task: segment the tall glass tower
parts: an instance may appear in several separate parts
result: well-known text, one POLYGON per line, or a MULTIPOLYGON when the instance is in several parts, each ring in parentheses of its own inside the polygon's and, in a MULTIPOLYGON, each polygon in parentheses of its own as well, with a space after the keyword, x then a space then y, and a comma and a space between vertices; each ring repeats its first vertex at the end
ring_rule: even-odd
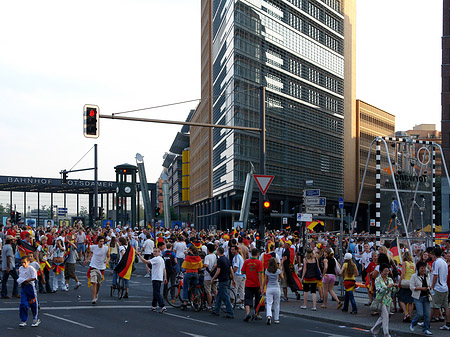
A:
MULTIPOLYGON (((334 201, 343 195, 344 155, 344 15, 341 0, 204 0, 202 5, 202 46, 209 46, 202 49, 202 103, 193 119, 201 119, 199 114, 209 114, 212 123, 238 126, 259 127, 260 104, 259 99, 259 87, 266 86, 266 173, 276 176, 269 191, 273 198, 296 200, 301 197, 304 180, 314 180, 314 188, 320 189, 322 195, 334 201), (209 59, 209 66, 205 66, 205 59, 209 59), (206 85, 211 89, 204 92, 206 85)), ((252 164, 259 172, 259 134, 236 130, 214 129, 211 135, 211 157, 210 198, 243 190, 246 176, 252 164)), ((195 158, 195 145, 190 146, 195 158)))

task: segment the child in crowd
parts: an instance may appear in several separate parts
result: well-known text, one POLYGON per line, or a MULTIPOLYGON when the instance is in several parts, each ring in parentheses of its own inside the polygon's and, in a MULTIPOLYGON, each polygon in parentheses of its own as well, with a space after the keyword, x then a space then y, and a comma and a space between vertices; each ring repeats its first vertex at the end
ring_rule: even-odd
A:
POLYGON ((19 277, 17 281, 21 288, 21 300, 19 308, 21 322, 18 326, 23 327, 27 326, 28 312, 28 306, 30 306, 33 316, 33 321, 31 325, 33 327, 37 327, 41 322, 38 316, 38 310, 37 297, 34 283, 37 278, 37 273, 35 268, 30 265, 30 260, 28 256, 24 256, 21 260, 22 265, 19 270, 19 277))

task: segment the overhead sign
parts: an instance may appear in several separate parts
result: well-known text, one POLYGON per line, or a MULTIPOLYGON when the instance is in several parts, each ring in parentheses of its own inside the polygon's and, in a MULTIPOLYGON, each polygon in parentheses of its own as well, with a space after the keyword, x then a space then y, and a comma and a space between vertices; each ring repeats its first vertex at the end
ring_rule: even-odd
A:
POLYGON ((311 222, 312 220, 312 214, 306 213, 297 213, 297 221, 300 222, 311 222))
POLYGON ((274 178, 274 176, 272 175, 253 175, 254 178, 262 194, 263 194, 264 196, 267 191, 274 178))
POLYGON ((324 214, 325 212, 325 206, 306 206, 306 211, 307 213, 318 214, 324 214))
POLYGON ((305 200, 305 205, 310 206, 326 206, 326 198, 324 197, 306 197, 305 200))
POLYGON ((343 209, 344 205, 344 200, 341 196, 339 199, 339 208, 342 209, 343 209))
POLYGON ((307 197, 319 197, 320 195, 320 191, 319 189, 315 189, 313 190, 305 190, 304 192, 304 196, 307 197))

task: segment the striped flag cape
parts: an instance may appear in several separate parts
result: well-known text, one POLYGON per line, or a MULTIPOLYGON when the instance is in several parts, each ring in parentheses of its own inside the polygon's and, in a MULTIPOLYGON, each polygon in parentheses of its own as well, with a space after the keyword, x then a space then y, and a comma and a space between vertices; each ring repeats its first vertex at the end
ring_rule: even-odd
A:
POLYGON ((43 274, 44 270, 48 269, 46 270, 50 271, 52 269, 50 263, 47 261, 41 261, 40 266, 40 271, 39 269, 37 273, 38 275, 38 276, 43 274))
POLYGON ((65 271, 65 265, 63 264, 55 264, 54 262, 53 267, 53 273, 54 271, 55 275, 58 275, 65 271))
POLYGON ((24 241, 20 239, 17 241, 17 245, 19 252, 20 257, 26 256, 30 253, 34 253, 36 250, 37 249, 25 241, 24 241))
POLYGON ((120 261, 114 269, 120 277, 129 280, 131 276, 132 269, 135 257, 135 249, 129 244, 123 256, 120 261))
POLYGON ((191 255, 187 255, 185 258, 185 259, 182 264, 182 268, 188 270, 197 270, 203 267, 203 264, 200 256, 196 255, 197 256, 191 255))

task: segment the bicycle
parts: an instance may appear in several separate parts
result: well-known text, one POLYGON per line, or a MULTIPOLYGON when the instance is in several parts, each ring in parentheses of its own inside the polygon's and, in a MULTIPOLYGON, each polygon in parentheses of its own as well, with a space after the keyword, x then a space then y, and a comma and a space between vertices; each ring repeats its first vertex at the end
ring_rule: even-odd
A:
POLYGON ((116 285, 112 285, 110 289, 110 296, 112 297, 117 291, 117 295, 119 300, 123 298, 123 297, 126 293, 125 279, 120 277, 119 278, 118 282, 116 285))
MULTIPOLYGON (((236 305, 236 298, 237 296, 234 290, 230 287, 228 290, 229 295, 233 311, 235 309, 236 305)), ((202 306, 203 308, 207 308, 207 295, 206 295, 204 287, 202 285, 202 306)), ((212 292, 211 291, 212 299, 212 305, 214 308, 214 304, 216 301, 216 295, 212 292)), ((222 306, 221 310, 225 313, 225 307, 223 303, 222 306)), ((218 283, 218 279, 214 282, 218 283)))
MULTIPOLYGON (((180 273, 176 276, 177 283, 173 285, 164 292, 164 298, 168 304, 175 308, 180 308, 184 302, 182 298, 183 288, 183 282, 184 274, 180 273)), ((202 299, 203 293, 201 285, 190 285, 188 292, 188 302, 191 307, 197 312, 201 310, 203 306, 202 299)))

